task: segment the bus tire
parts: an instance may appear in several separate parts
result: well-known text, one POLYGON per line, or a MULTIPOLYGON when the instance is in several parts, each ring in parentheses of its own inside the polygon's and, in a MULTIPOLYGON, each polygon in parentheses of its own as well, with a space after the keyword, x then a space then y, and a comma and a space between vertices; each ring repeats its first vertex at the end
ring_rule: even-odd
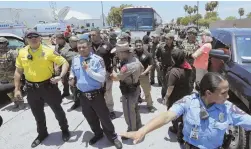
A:
POLYGON ((235 126, 231 128, 232 130, 232 131, 234 138, 231 142, 229 149, 246 149, 247 143, 247 137, 246 132, 243 128, 238 126, 235 126))

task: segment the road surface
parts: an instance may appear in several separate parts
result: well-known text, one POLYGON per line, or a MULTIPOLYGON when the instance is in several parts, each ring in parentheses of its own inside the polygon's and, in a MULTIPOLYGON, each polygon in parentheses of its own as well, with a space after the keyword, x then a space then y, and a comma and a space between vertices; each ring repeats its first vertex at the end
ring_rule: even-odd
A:
MULTIPOLYGON (((43 143, 35 149, 116 149, 105 137, 95 145, 91 146, 87 143, 88 141, 93 135, 89 126, 86 120, 81 112, 81 107, 75 111, 69 112, 66 111, 73 105, 72 100, 65 98, 63 101, 62 105, 66 113, 67 118, 69 123, 69 127, 72 136, 69 142, 64 143, 61 139, 61 133, 60 128, 56 119, 51 109, 47 105, 45 109, 48 131, 50 135, 43 143)), ((35 120, 28 106, 25 110, 18 111, 12 110, 12 103, 2 108, 0 112, 4 120, 4 124, 0 129, 0 149, 29 149, 32 142, 37 136, 35 120)), ((131 140, 123 141, 123 149, 181 149, 180 145, 177 143, 175 135, 167 131, 170 125, 169 124, 147 135, 144 141, 134 146, 131 140)), ((117 133, 121 132, 126 131, 127 127, 124 118, 123 114, 122 105, 120 99, 121 94, 119 88, 119 83, 115 82, 113 86, 113 95, 115 104, 115 108, 116 114, 118 118, 112 121, 115 127, 117 133)), ((146 103, 142 103, 140 106, 141 117, 143 125, 161 112, 165 111, 166 107, 158 102, 157 99, 160 98, 160 94, 161 88, 153 86, 152 89, 152 96, 154 101, 154 105, 158 110, 154 113, 148 113, 146 109, 146 103)), ((63 85, 59 84, 61 90, 63 85)))

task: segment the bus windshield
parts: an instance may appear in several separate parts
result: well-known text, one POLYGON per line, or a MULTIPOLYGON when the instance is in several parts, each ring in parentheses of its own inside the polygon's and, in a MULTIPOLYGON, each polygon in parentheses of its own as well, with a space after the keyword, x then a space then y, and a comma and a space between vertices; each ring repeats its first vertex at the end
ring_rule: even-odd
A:
POLYGON ((154 16, 153 11, 149 11, 152 9, 127 9, 123 11, 123 17, 122 19, 123 23, 123 27, 124 29, 128 29, 134 31, 136 30, 149 31, 153 30, 154 26, 154 16))

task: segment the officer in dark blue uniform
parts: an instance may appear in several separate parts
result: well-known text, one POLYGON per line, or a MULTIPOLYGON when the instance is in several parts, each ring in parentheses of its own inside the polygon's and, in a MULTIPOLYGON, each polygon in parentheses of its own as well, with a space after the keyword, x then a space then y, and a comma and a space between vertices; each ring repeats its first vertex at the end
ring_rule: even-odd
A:
POLYGON ((76 84, 79 94, 80 101, 82 108, 82 113, 86 118, 95 136, 89 141, 90 145, 94 144, 98 141, 103 137, 103 132, 105 133, 109 141, 113 143, 117 149, 122 149, 122 144, 117 138, 114 127, 111 120, 109 116, 109 111, 105 103, 103 85, 105 81, 106 72, 104 60, 100 56, 96 55, 91 52, 91 48, 89 42, 85 40, 79 40, 77 44, 79 55, 75 56, 72 61, 71 72, 69 78, 69 84, 74 87, 75 81, 75 76, 77 81, 76 84), (99 126, 101 121, 102 128, 99 126))
POLYGON ((216 149, 225 148, 229 148, 224 146, 226 142, 223 141, 226 131, 230 125, 236 126, 240 126, 247 130, 251 130, 251 116, 247 114, 241 110, 233 104, 227 100, 229 97, 228 93, 229 87, 228 81, 224 77, 217 73, 207 73, 203 78, 200 83, 200 94, 197 93, 183 97, 182 99, 178 101, 170 108, 168 112, 163 113, 155 118, 146 125, 136 132, 127 132, 120 135, 129 138, 134 139, 134 143, 139 141, 148 133, 166 124, 175 119, 181 115, 183 115, 183 120, 184 126, 183 130, 185 145, 185 149, 216 149))

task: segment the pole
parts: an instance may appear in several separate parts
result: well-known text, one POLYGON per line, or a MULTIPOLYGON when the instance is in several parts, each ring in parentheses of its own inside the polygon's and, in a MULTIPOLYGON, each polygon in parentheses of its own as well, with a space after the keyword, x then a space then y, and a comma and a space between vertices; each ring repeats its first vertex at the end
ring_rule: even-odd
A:
MULTIPOLYGON (((197 12, 197 16, 198 17, 199 5, 199 1, 197 1, 197 9, 198 7, 197 12)), ((200 19, 197 18, 197 29, 199 27, 198 24, 198 20, 200 19)))
POLYGON ((102 13, 103 26, 104 27, 105 26, 104 19, 103 6, 103 2, 101 0, 102 13))

